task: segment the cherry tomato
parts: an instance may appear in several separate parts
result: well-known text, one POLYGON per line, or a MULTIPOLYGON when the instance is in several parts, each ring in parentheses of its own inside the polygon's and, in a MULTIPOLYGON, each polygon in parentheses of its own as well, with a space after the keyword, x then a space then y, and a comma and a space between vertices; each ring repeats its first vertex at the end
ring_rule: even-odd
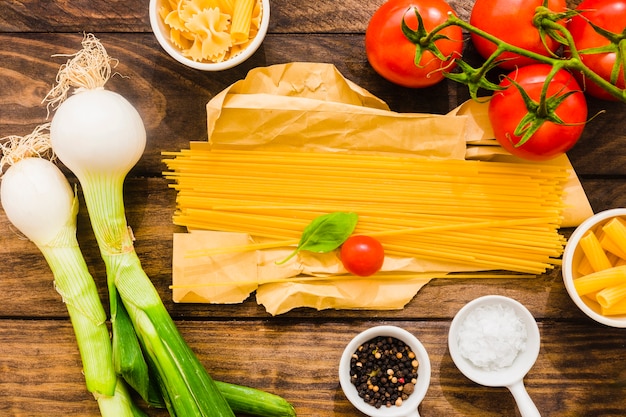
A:
POLYGON ((382 244, 376 239, 372 237, 364 235, 355 235, 350 237, 342 244, 340 252, 340 258, 345 269, 356 275, 363 276, 369 276, 379 271, 383 265, 384 259, 384 250, 382 244))
MULTIPOLYGON (((470 16, 470 24, 510 44, 548 57, 550 53, 545 47, 554 53, 561 45, 548 36, 545 37, 546 45, 542 42, 539 31, 532 23, 536 8, 543 4, 543 0, 476 0, 470 16)), ((498 58, 506 60, 499 64, 501 68, 508 69, 536 63, 534 60, 509 52, 504 52, 498 58)), ((496 51, 496 44, 472 32, 471 39, 479 54, 485 58, 490 56, 496 51)), ((566 8, 566 0, 549 0, 548 8, 555 12, 563 12, 566 8)))
MULTIPOLYGON (((428 51, 424 51, 418 66, 414 62, 416 47, 402 32, 401 24, 403 19, 411 29, 416 30, 418 26, 415 10, 416 8, 422 17, 425 29, 429 31, 441 23, 447 20, 447 13, 454 13, 453 9, 443 0, 387 0, 373 15, 368 25, 365 36, 365 45, 367 57, 370 64, 376 72, 389 81, 402 86, 412 88, 421 88, 431 86, 443 80, 444 76, 442 72, 452 70, 456 65, 453 58, 443 61, 428 51)), ((460 56, 463 46, 463 36, 461 28, 457 26, 451 26, 439 32, 449 38, 437 40, 435 44, 445 57, 460 56)))
POLYGON ((585 97, 573 75, 565 70, 558 71, 550 82, 547 95, 551 100, 573 91, 569 97, 565 98, 556 108, 554 112, 565 124, 560 124, 547 120, 543 121, 537 131, 524 143, 518 146, 523 135, 514 135, 515 129, 529 112, 518 88, 510 82, 511 78, 522 87, 533 101, 539 102, 542 88, 552 66, 545 64, 535 64, 520 68, 512 72, 499 84, 507 89, 494 93, 489 105, 488 113, 495 137, 499 144, 512 154, 525 159, 534 160, 545 160, 553 158, 571 149, 581 136, 587 117, 587 106, 585 97))
MULTIPOLYGON (((568 24, 568 28, 573 38, 575 45, 579 52, 591 48, 603 47, 611 43, 607 38, 597 33, 589 23, 590 21, 603 29, 616 34, 621 34, 626 28, 626 0, 584 0, 576 9, 582 13, 572 18, 568 24)), ((592 53, 582 53, 581 55, 582 61, 592 70, 606 80, 611 81, 611 72, 616 62, 616 52, 592 53)), ((580 76, 579 80, 589 95, 606 100, 615 100, 617 99, 596 84, 589 81, 580 76)), ((624 68, 622 67, 614 84, 620 88, 625 88, 624 68)))

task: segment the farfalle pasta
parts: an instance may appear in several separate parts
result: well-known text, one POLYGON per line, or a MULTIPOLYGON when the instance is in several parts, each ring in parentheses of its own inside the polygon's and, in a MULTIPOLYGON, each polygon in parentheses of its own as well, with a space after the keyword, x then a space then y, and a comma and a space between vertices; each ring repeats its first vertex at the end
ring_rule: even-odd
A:
POLYGON ((185 56, 198 62, 222 62, 238 54, 251 42, 258 32, 262 13, 261 0, 166 0, 159 10, 159 15, 169 30, 170 41, 177 46, 185 56))

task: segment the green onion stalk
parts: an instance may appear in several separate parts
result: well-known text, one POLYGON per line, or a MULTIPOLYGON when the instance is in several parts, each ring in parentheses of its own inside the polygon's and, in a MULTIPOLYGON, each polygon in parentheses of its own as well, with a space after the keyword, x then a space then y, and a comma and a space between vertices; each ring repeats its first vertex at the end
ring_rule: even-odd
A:
POLYGON ((201 416, 219 417, 234 416, 234 412, 267 417, 295 417, 293 406, 281 397, 260 390, 228 383, 214 381, 179 332, 150 279, 144 271, 134 247, 134 236, 126 220, 123 196, 123 187, 126 176, 142 156, 146 143, 146 131, 138 111, 122 96, 103 87, 111 75, 111 61, 101 43, 91 34, 83 39, 83 48, 61 67, 57 76, 57 84, 44 100, 56 110, 50 125, 50 136, 54 153, 76 176, 80 183, 96 240, 106 268, 113 334, 113 354, 116 370, 149 404, 166 407, 172 416, 190 417, 201 416), (68 92, 73 89, 75 93, 68 97, 68 92))
POLYGON ((102 417, 145 416, 143 412, 135 406, 124 381, 118 377, 113 365, 112 346, 107 325, 107 317, 99 296, 97 287, 82 255, 76 236, 77 228, 78 198, 66 178, 54 163, 44 157, 49 154, 49 135, 45 132, 48 126, 43 124, 31 134, 24 137, 13 136, 6 138, 2 145, 3 156, 0 164, 3 170, 8 166, 2 177, 0 192, 2 205, 9 220, 30 240, 36 245, 45 258, 53 274, 55 287, 65 303, 74 331, 83 366, 83 371, 87 388, 96 398, 102 417))
POLYGON ((111 307, 111 322, 115 334, 119 309, 124 308, 129 317, 148 364, 153 371, 166 406, 171 415, 184 417, 205 416, 218 417, 235 415, 213 380, 179 332, 151 281, 143 269, 134 247, 134 237, 126 221, 123 197, 123 187, 126 176, 142 156, 146 142, 146 131, 138 111, 122 95, 103 88, 111 73, 111 61, 101 43, 90 34, 83 41, 83 48, 61 67, 57 76, 57 84, 46 97, 49 106, 56 107, 49 130, 53 149, 58 157, 76 176, 81 186, 93 230, 106 268, 111 307), (66 97, 70 89, 75 89, 74 94, 66 97))

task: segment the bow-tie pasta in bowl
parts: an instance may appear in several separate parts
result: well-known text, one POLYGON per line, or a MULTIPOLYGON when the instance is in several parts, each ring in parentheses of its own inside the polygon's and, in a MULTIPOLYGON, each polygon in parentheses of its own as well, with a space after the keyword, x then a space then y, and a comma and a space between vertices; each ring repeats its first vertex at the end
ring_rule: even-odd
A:
POLYGON ((163 49, 177 61, 191 68, 208 71, 219 71, 234 67, 249 58, 261 45, 268 29, 270 10, 269 0, 150 0, 150 20, 153 32, 163 49))

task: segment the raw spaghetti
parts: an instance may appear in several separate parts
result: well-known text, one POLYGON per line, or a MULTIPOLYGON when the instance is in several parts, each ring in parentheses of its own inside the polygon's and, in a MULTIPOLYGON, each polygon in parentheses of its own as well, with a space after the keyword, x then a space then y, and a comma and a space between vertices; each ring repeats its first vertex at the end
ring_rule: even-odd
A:
MULTIPOLYGON (((437 160, 389 155, 241 150, 200 150, 192 149, 164 153, 167 169, 163 176, 172 181, 170 186, 177 190, 177 206, 173 223, 189 228, 246 233, 264 240, 263 246, 295 244, 308 223, 317 216, 335 211, 354 211, 360 216, 355 233, 374 235, 384 244, 386 255, 446 262, 472 271, 501 270, 533 274, 540 274, 558 264, 565 242, 559 231, 563 207, 563 186, 568 176, 566 169, 542 164, 452 160, 437 160)), ((230 250, 247 250, 241 247, 230 250)))

